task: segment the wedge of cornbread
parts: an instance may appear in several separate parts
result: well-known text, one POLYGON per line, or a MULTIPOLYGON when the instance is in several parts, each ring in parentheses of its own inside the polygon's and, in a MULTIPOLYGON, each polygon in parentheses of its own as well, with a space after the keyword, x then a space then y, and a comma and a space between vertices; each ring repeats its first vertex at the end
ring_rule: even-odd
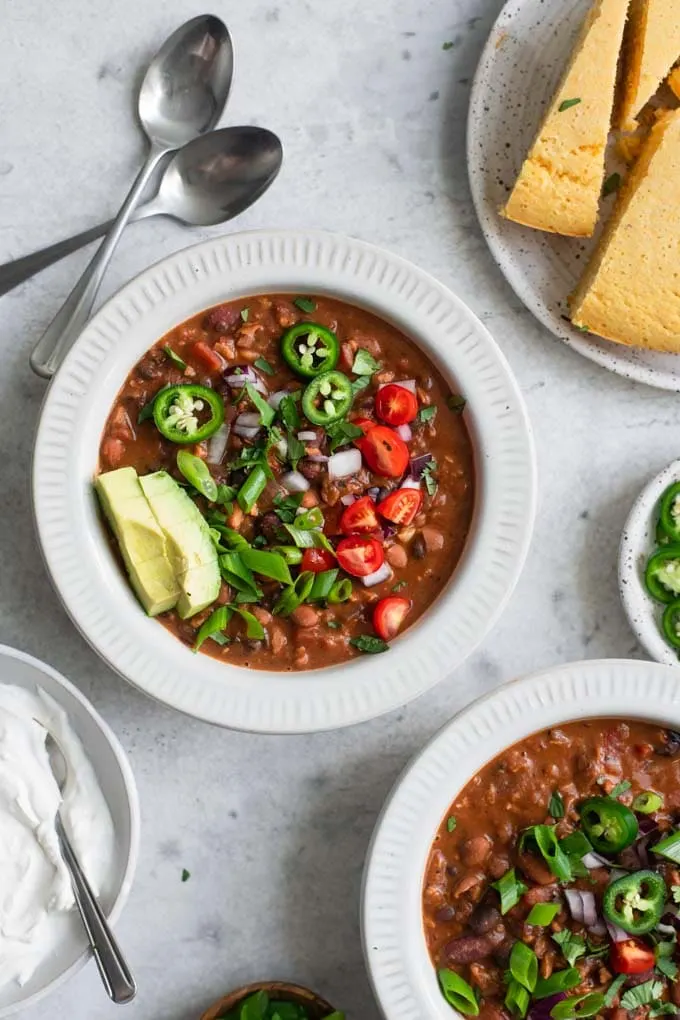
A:
POLYGON ((663 114, 652 128, 635 165, 619 196, 615 209, 582 279, 571 300, 571 318, 575 325, 618 343, 669 352, 680 352, 680 114, 679 110, 663 114))
POLYGON ((564 75, 521 170, 509 200, 500 212, 503 216, 518 223, 538 229, 571 236, 591 236, 595 228, 604 173, 605 149, 610 128, 617 75, 617 67, 629 0, 594 0, 564 75))
POLYGON ((669 74, 680 55, 680 0, 631 0, 630 17, 625 43, 625 72, 623 94, 618 120, 620 130, 631 131, 637 127, 637 117, 669 74))

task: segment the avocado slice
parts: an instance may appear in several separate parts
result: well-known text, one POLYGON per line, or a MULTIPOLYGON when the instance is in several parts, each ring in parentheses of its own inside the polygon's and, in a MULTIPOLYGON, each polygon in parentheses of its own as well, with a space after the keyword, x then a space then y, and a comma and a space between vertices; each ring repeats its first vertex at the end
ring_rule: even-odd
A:
POLYGON ((219 593, 221 582, 217 553, 210 534, 208 525, 193 501, 167 472, 160 471, 152 474, 140 477, 139 482, 150 507, 166 538, 168 553, 181 589, 176 608, 180 618, 187 618, 201 611, 215 601, 219 593))
POLYGON ((149 506, 134 468, 126 467, 99 475, 95 480, 95 489, 104 512, 117 539, 133 587, 148 616, 154 616, 173 608, 180 597, 180 588, 168 551, 165 536, 149 506))

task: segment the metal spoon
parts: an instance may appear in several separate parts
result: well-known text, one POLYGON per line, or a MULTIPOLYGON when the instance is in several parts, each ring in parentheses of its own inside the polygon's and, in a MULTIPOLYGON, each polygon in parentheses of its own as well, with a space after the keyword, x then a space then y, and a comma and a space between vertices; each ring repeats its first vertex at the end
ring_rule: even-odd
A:
POLYGON ((87 322, 103 275, 117 243, 153 171, 163 156, 212 129, 220 118, 230 89, 233 70, 233 50, 228 30, 218 18, 206 15, 188 21, 169 37, 150 65, 141 87, 139 99, 139 118, 151 144, 148 156, 119 212, 109 233, 62 307, 35 347, 30 358, 31 367, 39 375, 50 379, 64 354, 71 346, 87 322))
MULTIPOLYGON (((120 1004, 130 1002, 135 996, 137 989, 135 981, 103 913, 86 878, 70 842, 58 809, 54 823, 62 857, 70 875, 75 900, 106 991, 114 1002, 120 1004)), ((68 777, 68 764, 60 745, 47 729, 45 744, 52 773, 59 789, 63 793, 68 777)))
MULTIPOLYGON (((164 214, 188 226, 209 226, 225 222, 239 214, 256 201, 271 184, 280 170, 283 154, 281 142, 276 135, 266 129, 245 126, 224 128, 195 139, 177 152, 166 166, 156 196, 138 207, 131 213, 130 222, 164 214)), ((67 239, 28 255, 0 265, 0 295, 4 294, 50 265, 106 233, 115 220, 109 220, 67 239)))

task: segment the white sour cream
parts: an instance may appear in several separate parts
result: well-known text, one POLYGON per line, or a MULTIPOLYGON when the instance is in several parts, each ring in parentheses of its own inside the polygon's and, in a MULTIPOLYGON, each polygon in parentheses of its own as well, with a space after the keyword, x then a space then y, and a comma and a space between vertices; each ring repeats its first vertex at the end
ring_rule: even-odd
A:
POLYGON ((52 775, 45 746, 45 731, 36 719, 55 735, 68 762, 68 779, 61 808, 62 817, 75 850, 95 893, 106 892, 113 862, 115 840, 111 816, 92 767, 63 710, 43 690, 30 691, 19 687, 0 684, 0 987, 12 981, 25 984, 42 961, 55 951, 81 922, 77 916, 69 876, 60 856, 53 818, 62 798, 52 775))

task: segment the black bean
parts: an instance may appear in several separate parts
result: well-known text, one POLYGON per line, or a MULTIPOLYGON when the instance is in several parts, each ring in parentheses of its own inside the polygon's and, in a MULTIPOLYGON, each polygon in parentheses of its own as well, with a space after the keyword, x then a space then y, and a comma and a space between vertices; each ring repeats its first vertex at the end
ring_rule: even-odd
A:
POLYGON ((414 538, 410 548, 411 554, 415 559, 422 559, 425 557, 427 550, 426 544, 423 536, 419 531, 414 538))
POLYGON ((500 923, 501 916, 498 910, 490 904, 480 904, 473 912, 469 920, 469 926, 475 935, 483 935, 488 933, 500 923))
POLYGON ((310 458, 306 457, 299 462, 298 469, 303 476, 308 480, 315 480, 320 477, 325 468, 324 463, 314 461, 310 458))
POLYGON ((666 730, 664 733, 665 743, 654 750, 656 754, 664 756, 676 756, 680 751, 680 732, 672 730, 666 730))
POLYGON ((455 916, 455 911, 453 907, 449 905, 447 905, 437 910, 435 916, 437 921, 444 922, 444 923, 452 921, 455 916))
POLYGON ((258 530, 266 539, 271 544, 275 544, 278 538, 278 533, 281 526, 281 522, 275 512, 269 511, 258 519, 258 530))

